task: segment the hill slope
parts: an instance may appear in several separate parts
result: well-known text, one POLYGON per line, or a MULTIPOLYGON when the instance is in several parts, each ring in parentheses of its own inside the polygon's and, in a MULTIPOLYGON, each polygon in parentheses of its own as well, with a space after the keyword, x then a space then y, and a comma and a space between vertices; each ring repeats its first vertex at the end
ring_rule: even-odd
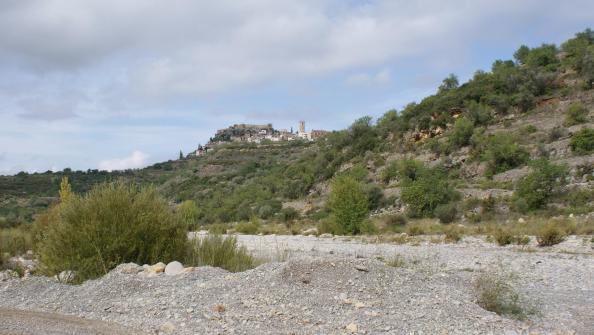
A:
POLYGON ((161 163, 139 170, 109 173, 98 171, 77 172, 68 170, 56 173, 26 174, 0 177, 0 226, 12 226, 31 221, 36 213, 50 205, 55 200, 61 176, 69 176, 75 192, 84 192, 98 182, 120 178, 144 184, 153 184, 175 203, 191 199, 198 205, 197 224, 248 220, 253 217, 283 219, 282 207, 294 207, 308 219, 319 220, 327 215, 324 204, 328 194, 328 181, 337 174, 350 174, 364 185, 373 214, 406 212, 413 216, 434 216, 439 204, 455 206, 457 219, 478 221, 509 216, 511 212, 549 215, 592 212, 594 199, 594 154, 592 149, 594 121, 594 32, 587 30, 560 46, 544 45, 534 48, 520 47, 514 56, 515 60, 495 61, 490 72, 478 71, 471 80, 459 86, 456 76, 446 78, 435 94, 405 107, 402 111, 389 111, 375 122, 369 117, 358 119, 348 129, 332 133, 313 143, 297 141, 258 145, 250 144, 226 144, 203 156, 161 163), (559 183, 549 190, 532 187, 533 193, 547 193, 545 198, 533 202, 527 193, 514 196, 523 185, 534 186, 535 181, 523 178, 535 170, 531 163, 545 159, 549 165, 567 167, 567 185, 559 183), (435 184, 447 189, 447 194, 428 207, 419 206, 409 195, 413 187, 423 186, 402 174, 407 165, 416 172, 425 171, 435 184))

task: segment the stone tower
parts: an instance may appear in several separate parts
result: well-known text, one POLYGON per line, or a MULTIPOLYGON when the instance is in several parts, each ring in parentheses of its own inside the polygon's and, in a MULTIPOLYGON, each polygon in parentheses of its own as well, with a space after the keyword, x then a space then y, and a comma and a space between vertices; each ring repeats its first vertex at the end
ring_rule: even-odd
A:
POLYGON ((301 133, 305 133, 305 121, 299 121, 299 132, 301 133))

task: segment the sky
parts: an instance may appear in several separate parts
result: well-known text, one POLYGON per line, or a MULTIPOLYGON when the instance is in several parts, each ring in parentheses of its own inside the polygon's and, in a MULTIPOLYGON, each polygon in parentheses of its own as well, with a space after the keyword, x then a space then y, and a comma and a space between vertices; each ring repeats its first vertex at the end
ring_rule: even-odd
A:
POLYGON ((141 168, 156 162, 177 158, 180 150, 186 153, 207 142, 217 129, 237 123, 273 123, 275 128, 297 128, 298 120, 305 120, 307 129, 345 129, 358 117, 369 115, 377 118, 392 107, 399 110, 408 103, 434 93, 441 80, 453 72, 464 82, 478 69, 489 70, 494 59, 510 59, 519 45, 537 46, 543 43, 560 43, 588 27, 594 28, 594 1, 504 0, 447 1, 353 0, 167 0, 0 0, 0 174, 14 174, 20 171, 39 172, 69 168, 80 170, 141 168))

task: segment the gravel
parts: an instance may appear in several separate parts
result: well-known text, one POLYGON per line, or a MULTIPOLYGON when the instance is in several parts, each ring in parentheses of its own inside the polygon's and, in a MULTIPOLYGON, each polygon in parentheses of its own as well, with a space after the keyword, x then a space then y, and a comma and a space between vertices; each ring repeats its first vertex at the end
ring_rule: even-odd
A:
MULTIPOLYGON (((371 334, 518 334, 536 333, 594 334, 594 260, 590 238, 572 237, 562 244, 551 248, 517 247, 499 247, 476 238, 466 238, 459 244, 434 244, 427 242, 403 245, 375 243, 362 239, 306 237, 302 236, 239 236, 239 241, 257 256, 285 261, 264 264, 255 269, 239 273, 230 273, 221 269, 209 267, 186 269, 178 274, 149 273, 140 266, 129 264, 121 265, 102 278, 77 285, 67 285, 43 276, 0 281, 0 307, 29 311, 40 311, 113 322, 148 333, 177 334, 337 334, 348 333, 371 334), (522 321, 488 312, 477 305, 472 282, 482 271, 494 269, 515 274, 514 284, 534 313, 522 321), (396 268, 385 264, 395 257, 401 260, 396 268)), ((7 331, 3 317, 0 312, 0 334, 7 331)))

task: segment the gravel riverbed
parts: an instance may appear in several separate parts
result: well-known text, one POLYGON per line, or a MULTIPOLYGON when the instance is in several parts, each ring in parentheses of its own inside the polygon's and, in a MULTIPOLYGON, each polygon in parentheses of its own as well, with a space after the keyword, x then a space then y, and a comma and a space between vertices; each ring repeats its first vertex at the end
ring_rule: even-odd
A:
MULTIPOLYGON (((238 236, 239 241, 258 257, 278 260, 241 273, 230 273, 218 268, 206 267, 191 269, 176 275, 146 274, 139 265, 123 264, 105 276, 79 285, 66 285, 49 278, 31 277, 0 281, 0 307, 23 311, 47 312, 114 323, 149 334, 341 334, 348 333, 371 334, 594 334, 594 254, 590 237, 571 236, 562 244, 549 248, 507 246, 499 247, 475 237, 468 237, 458 244, 435 244, 428 241, 411 244, 376 243, 366 239, 337 237, 326 238, 298 236, 238 236), (515 287, 533 311, 526 320, 520 321, 487 311, 478 306, 472 283, 477 276, 486 270, 513 273, 515 287), (386 262, 396 258, 400 260, 397 267, 387 266, 386 262)), ((0 310, 0 334, 31 334, 7 322, 0 310)), ((88 334, 100 334, 89 330, 88 334)))

